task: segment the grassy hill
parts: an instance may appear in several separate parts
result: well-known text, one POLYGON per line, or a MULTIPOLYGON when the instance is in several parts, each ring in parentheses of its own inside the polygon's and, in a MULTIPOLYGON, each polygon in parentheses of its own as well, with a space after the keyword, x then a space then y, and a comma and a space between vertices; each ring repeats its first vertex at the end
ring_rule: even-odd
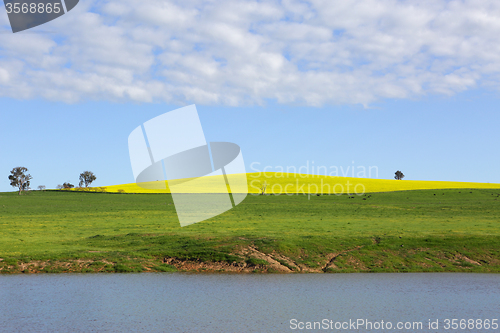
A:
MULTIPOLYGON (((170 194, 122 194, 64 191, 36 191, 20 196, 13 192, 0 194, 0 269, 1 273, 64 272, 109 272, 186 270, 195 271, 266 272, 396 272, 437 271, 500 272, 500 189, 433 189, 350 195, 249 195, 242 203, 231 210, 203 222, 180 228, 170 194)), ((386 182, 400 186, 408 181, 386 182)))
MULTIPOLYGON (((368 193, 398 191, 432 189, 456 189, 460 188, 493 189, 500 189, 500 184, 463 182, 433 181, 393 180, 367 178, 335 177, 301 174, 268 172, 266 173, 247 173, 247 178, 249 193, 260 193, 262 185, 267 184, 266 193, 277 194, 286 194, 299 193, 303 194, 312 193, 332 194, 351 193, 368 193)), ((161 186, 166 189, 147 190, 135 184, 136 183, 109 186, 98 188, 102 191, 120 193, 170 193, 167 182, 161 182, 161 186)), ((210 184, 219 178, 214 176, 207 179, 204 187, 200 187, 200 192, 211 191, 214 187, 210 184)), ((155 187, 153 183, 148 183, 149 187, 155 187)))

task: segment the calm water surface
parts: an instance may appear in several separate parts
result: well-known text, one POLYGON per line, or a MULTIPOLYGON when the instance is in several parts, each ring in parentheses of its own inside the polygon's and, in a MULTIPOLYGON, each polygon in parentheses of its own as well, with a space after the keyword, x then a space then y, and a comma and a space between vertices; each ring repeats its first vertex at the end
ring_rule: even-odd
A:
POLYGON ((500 319, 500 275, 486 274, 448 274, 438 273, 394 274, 340 274, 248 275, 157 273, 153 274, 64 274, 16 275, 0 276, 0 331, 5 332, 367 332, 500 332, 500 328, 494 329, 445 329, 445 319, 500 319), (335 323, 340 324, 358 320, 368 320, 374 325, 390 322, 394 327, 399 322, 404 323, 423 322, 422 330, 417 326, 407 330, 403 329, 360 326, 356 328, 335 329, 335 323), (428 329, 429 320, 439 322, 439 329, 428 329), (324 326, 308 329, 307 322, 318 322, 324 326))

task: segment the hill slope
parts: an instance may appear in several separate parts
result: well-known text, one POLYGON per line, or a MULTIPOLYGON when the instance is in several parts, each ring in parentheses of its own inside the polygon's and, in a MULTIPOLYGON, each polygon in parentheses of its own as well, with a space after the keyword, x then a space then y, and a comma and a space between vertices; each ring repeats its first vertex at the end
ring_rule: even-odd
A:
POLYGON ((251 272, 412 272, 435 271, 500 272, 500 190, 483 189, 477 190, 449 189, 445 190, 419 190, 366 194, 362 196, 334 195, 309 196, 305 195, 250 195, 235 208, 205 221, 180 228, 171 194, 118 194, 65 191, 35 191, 19 196, 16 192, 0 193, 0 273, 69 272, 112 272, 181 270, 251 272))

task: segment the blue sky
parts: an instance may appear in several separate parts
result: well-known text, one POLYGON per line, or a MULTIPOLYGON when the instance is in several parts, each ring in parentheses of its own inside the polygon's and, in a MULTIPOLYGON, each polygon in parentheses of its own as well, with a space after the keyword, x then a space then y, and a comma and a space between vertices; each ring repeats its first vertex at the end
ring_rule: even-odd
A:
POLYGON ((72 11, 60 18, 29 31, 12 34, 4 10, 0 15, 0 191, 11 191, 7 177, 14 166, 27 166, 33 178, 32 186, 45 185, 50 188, 67 181, 77 184, 79 172, 91 169, 97 176, 96 186, 133 182, 126 139, 133 129, 151 118, 185 105, 196 104, 207 141, 230 141, 241 146, 247 170, 293 166, 321 166, 343 168, 376 166, 379 172, 373 178, 392 178, 396 170, 403 170, 407 179, 487 182, 500 183, 498 147, 500 55, 497 39, 500 32, 500 4, 461 1, 405 2, 341 1, 144 1, 82 1, 72 11))

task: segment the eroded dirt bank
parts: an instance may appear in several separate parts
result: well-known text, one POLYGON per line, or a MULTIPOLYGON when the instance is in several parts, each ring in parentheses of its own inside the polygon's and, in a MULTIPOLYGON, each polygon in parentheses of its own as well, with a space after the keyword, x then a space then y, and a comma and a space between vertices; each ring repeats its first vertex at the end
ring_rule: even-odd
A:
POLYGON ((0 258, 0 273, 75 273, 98 272, 172 272, 176 271, 187 272, 217 272, 240 273, 313 273, 358 272, 500 272, 500 261, 496 255, 482 251, 477 253, 465 249, 463 253, 432 250, 428 248, 419 248, 395 251, 384 249, 380 251, 367 251, 364 246, 359 246, 332 253, 328 253, 312 262, 304 263, 303 257, 292 258, 276 251, 265 253, 252 244, 228 255, 231 260, 210 261, 194 258, 187 259, 174 256, 167 256, 151 258, 124 257, 120 258, 106 258, 106 253, 100 253, 101 258, 87 259, 43 260, 17 260, 0 258))

